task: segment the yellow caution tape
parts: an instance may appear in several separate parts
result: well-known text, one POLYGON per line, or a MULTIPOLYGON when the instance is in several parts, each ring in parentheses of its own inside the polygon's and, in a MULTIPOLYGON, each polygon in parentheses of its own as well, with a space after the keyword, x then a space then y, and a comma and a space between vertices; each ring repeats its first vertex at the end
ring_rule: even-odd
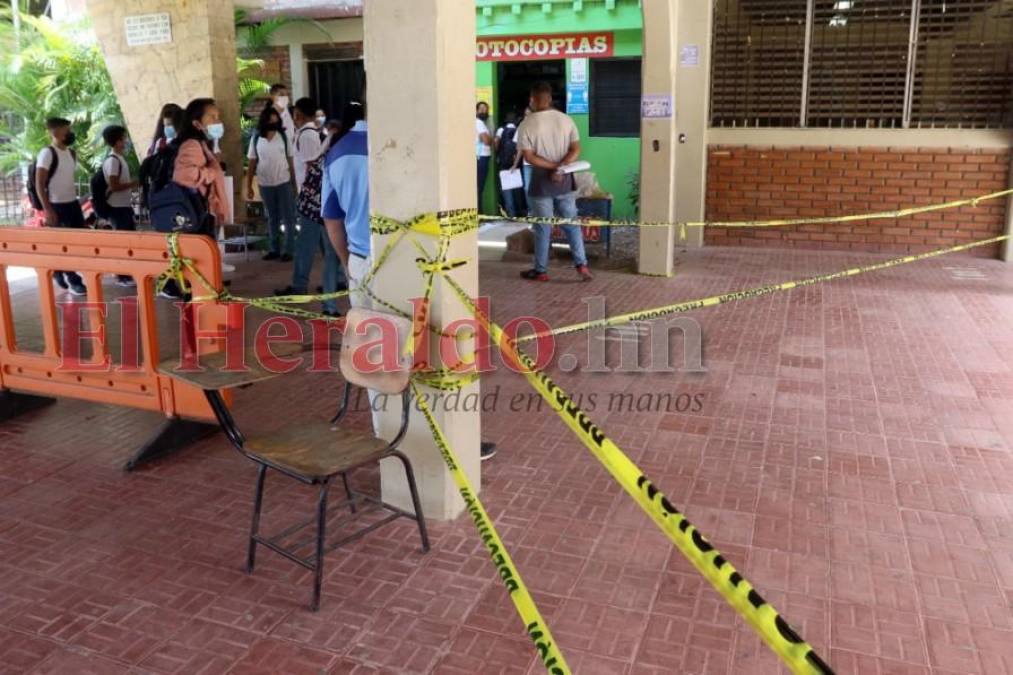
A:
POLYGON ((464 500, 467 509, 473 520, 499 574, 548 672, 554 675, 567 675, 571 672, 549 629, 504 545, 469 480, 461 468, 448 441, 433 415, 424 397, 420 395, 415 382, 411 386, 420 410, 426 419, 442 457, 464 500))
POLYGON ((920 254, 911 255, 879 263, 816 276, 800 280, 790 281, 722 294, 701 299, 680 302, 673 304, 571 325, 520 337, 515 340, 516 343, 523 343, 549 336, 558 336, 597 328, 617 326, 634 322, 654 319, 670 314, 691 311, 707 307, 711 307, 739 300, 757 297, 796 288, 881 270, 996 243, 1009 239, 1012 235, 1002 235, 996 237, 920 254))
POLYGON ((901 218, 919 214, 951 209, 969 205, 977 206, 979 202, 1002 198, 1013 194, 1013 188, 1001 191, 966 199, 931 205, 853 215, 770 220, 736 221, 649 222, 633 220, 606 220, 589 218, 535 217, 511 217, 502 212, 500 216, 479 215, 479 220, 492 221, 507 221, 536 224, 559 225, 579 225, 583 227, 668 227, 679 226, 681 230, 681 238, 685 241, 685 227, 739 228, 795 226, 813 224, 836 224, 860 221, 901 218))
POLYGON ((432 236, 455 236, 478 228, 478 209, 460 209, 419 215, 409 221, 403 222, 380 215, 371 216, 371 232, 375 234, 391 234, 404 229, 432 236))
POLYGON ((761 595, 668 500, 647 478, 641 470, 591 420, 567 394, 543 373, 539 372, 534 363, 514 346, 499 326, 492 322, 449 275, 447 281, 508 357, 516 362, 531 385, 557 413, 613 477, 651 518, 701 574, 712 584, 725 599, 754 629, 767 644, 795 673, 825 674, 834 672, 761 595))

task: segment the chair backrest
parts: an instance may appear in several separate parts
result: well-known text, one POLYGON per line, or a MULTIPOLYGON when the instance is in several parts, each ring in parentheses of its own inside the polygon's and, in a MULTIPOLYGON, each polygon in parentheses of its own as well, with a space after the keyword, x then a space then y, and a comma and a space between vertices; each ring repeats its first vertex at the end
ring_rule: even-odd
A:
POLYGON ((410 320, 397 315, 359 308, 352 308, 347 315, 340 356, 340 367, 342 375, 348 382, 385 394, 400 394, 408 387, 413 362, 412 353, 405 353, 405 345, 412 335, 412 324, 410 320))

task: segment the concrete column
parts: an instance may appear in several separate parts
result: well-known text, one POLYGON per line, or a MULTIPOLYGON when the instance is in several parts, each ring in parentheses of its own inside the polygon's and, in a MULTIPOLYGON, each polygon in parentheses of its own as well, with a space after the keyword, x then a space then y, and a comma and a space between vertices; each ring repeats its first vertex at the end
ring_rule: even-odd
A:
POLYGON ((241 171, 240 131, 233 0, 87 0, 87 7, 104 54, 127 126, 137 147, 144 150, 150 141, 161 106, 170 101, 185 107, 189 100, 200 97, 214 97, 220 107, 226 134, 221 146, 223 158, 232 176, 241 171), (125 16, 164 13, 170 14, 172 41, 168 43, 131 47, 127 45, 124 23, 125 16))
MULTIPOLYGON (((1013 194, 1006 201, 1006 219, 1003 234, 1008 235, 1013 235, 1013 194)), ((1013 242, 1009 239, 1005 239, 1000 246, 1000 259, 1007 263, 1013 261, 1013 242)), ((1013 155, 1011 155, 1010 171, 1008 181, 1010 189, 1013 189, 1013 155)))
MULTIPOLYGON (((642 119, 641 198, 641 219, 647 221, 703 221, 706 195, 707 135, 710 73, 711 3, 688 0, 643 0, 644 30, 643 93, 645 97, 672 97, 673 117, 642 119)), ((673 269, 673 256, 679 233, 676 228, 649 228, 640 232, 639 271, 643 274, 671 276, 673 269)), ((702 246, 704 234, 699 227, 687 231, 687 246, 702 246)))
MULTIPOLYGON (((403 221, 425 212, 475 207, 476 168, 472 137, 460 130, 473 128, 475 15, 473 4, 456 0, 388 0, 364 3, 365 35, 364 46, 367 75, 367 117, 369 126, 371 211, 403 221), (406 123, 404 111, 411 111, 411 123, 406 123)), ((464 506, 421 415, 414 411, 404 447, 414 464, 426 518, 449 519, 460 513, 464 506)), ((417 250, 407 242, 399 246, 378 275, 373 288, 380 296, 409 310, 408 299, 423 295, 423 278, 416 265, 417 250)), ((479 486, 479 413, 437 408, 433 411, 470 479, 479 486)), ((454 278, 473 296, 477 293, 478 267, 477 232, 454 237, 448 258, 468 258, 469 264, 454 271, 454 278)), ((455 294, 437 281, 432 300, 432 322, 438 326, 469 316, 455 294)), ((392 459, 380 467, 383 499, 410 510, 407 488, 401 468, 392 459)), ((389 435, 399 422, 399 412, 394 405, 384 416, 384 436, 389 435)), ((382 250, 388 237, 373 237, 373 252, 382 250)), ((432 255, 437 240, 419 236, 432 255)), ((478 392, 477 383, 461 391, 461 399, 478 392)), ((435 339, 431 355, 438 353, 435 339)))
POLYGON ((288 45, 292 87, 291 92, 293 102, 298 99, 309 95, 307 83, 307 67, 304 56, 304 48, 302 43, 292 43, 288 45))

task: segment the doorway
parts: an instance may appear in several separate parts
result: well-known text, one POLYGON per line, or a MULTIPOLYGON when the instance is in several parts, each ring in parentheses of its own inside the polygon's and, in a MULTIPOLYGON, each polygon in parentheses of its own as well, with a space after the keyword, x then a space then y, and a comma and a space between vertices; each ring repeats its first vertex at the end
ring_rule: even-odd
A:
POLYGON ((516 112, 520 117, 528 104, 531 89, 534 84, 544 81, 549 83, 553 89, 554 106, 561 111, 565 111, 566 99, 565 79, 566 75, 565 60, 503 62, 497 63, 497 73, 498 93, 495 112, 500 124, 507 112, 516 112))
POLYGON ((324 110, 329 119, 340 119, 346 104, 351 101, 361 101, 364 90, 365 74, 363 60, 328 61, 313 61, 308 64, 309 84, 310 97, 314 99, 319 107, 324 110))

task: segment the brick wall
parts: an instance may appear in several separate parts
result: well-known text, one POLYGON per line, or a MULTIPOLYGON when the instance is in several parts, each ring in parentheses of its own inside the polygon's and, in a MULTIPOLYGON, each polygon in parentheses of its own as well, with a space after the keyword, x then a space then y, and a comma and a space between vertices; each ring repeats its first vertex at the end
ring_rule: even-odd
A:
MULTIPOLYGON (((758 220, 855 214, 945 202, 1003 190, 1009 186, 1010 151, 933 149, 776 147, 771 148, 711 146, 709 150, 706 219, 712 221, 758 220)), ((706 244, 812 248, 890 252, 920 252, 1002 234, 1007 201, 1000 199, 954 210, 930 213, 899 219, 877 220, 838 225, 807 225, 783 228, 706 229, 706 244)), ((996 257, 999 246, 974 249, 976 255, 996 257)))
MULTIPOLYGON (((269 84, 284 83, 291 90, 292 83, 291 64, 288 46, 274 46, 263 49, 250 57, 263 60, 264 64, 260 69, 253 68, 245 75, 265 81, 269 84)), ((261 113, 268 98, 266 93, 263 98, 256 100, 243 112, 251 117, 256 117, 261 113)))

